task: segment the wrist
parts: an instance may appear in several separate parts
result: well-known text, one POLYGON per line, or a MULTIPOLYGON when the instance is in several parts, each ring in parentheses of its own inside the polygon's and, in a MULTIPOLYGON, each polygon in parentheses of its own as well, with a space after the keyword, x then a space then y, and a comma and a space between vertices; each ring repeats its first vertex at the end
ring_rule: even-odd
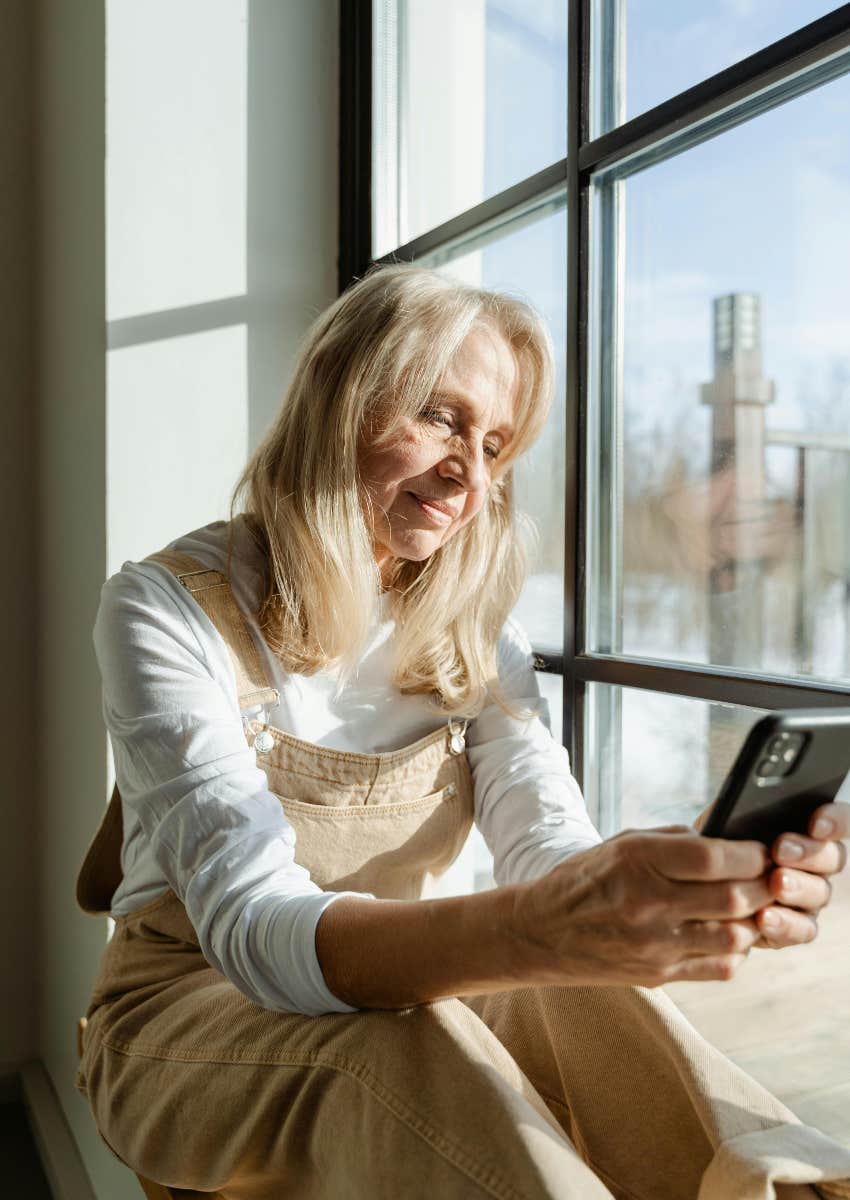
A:
POLYGON ((506 940, 506 953, 511 962, 517 980, 530 984, 539 984, 547 982, 550 976, 554 979, 552 948, 545 936, 545 923, 540 903, 541 893, 538 880, 506 888, 504 922, 503 926, 506 940))

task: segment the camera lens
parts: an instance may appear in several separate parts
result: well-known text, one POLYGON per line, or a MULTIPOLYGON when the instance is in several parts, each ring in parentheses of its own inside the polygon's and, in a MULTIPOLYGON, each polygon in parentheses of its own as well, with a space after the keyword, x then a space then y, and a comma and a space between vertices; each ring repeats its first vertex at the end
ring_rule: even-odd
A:
POLYGON ((786 743, 779 754, 783 765, 782 774, 787 775, 798 766, 806 740, 805 736, 798 732, 788 734, 786 743))

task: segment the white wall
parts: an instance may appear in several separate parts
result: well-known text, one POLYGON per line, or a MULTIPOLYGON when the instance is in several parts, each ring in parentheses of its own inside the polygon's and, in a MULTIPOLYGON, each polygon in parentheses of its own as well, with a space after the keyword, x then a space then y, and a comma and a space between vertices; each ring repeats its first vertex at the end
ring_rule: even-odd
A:
POLYGON ((40 0, 38 95, 42 112, 37 148, 41 175, 39 332, 41 453, 39 547, 41 594, 39 706, 30 723, 42 769, 40 862, 42 1011, 37 1045, 100 1200, 139 1197, 138 1185, 100 1143, 87 1106, 74 1088, 76 1016, 84 1010, 107 925, 77 912, 73 880, 107 795, 107 744, 100 717, 100 682, 90 638, 102 580, 125 559, 141 557, 192 526, 218 517, 233 473, 274 413, 296 344, 310 320, 335 294, 337 239, 337 0, 204 0, 123 0, 105 5, 95 0, 40 0), (245 118, 214 112, 216 84, 245 118), (105 173, 107 79, 110 93, 109 150, 105 173), (231 21, 235 11, 246 19, 241 32, 231 21), (176 115, 163 127, 168 102, 176 115))

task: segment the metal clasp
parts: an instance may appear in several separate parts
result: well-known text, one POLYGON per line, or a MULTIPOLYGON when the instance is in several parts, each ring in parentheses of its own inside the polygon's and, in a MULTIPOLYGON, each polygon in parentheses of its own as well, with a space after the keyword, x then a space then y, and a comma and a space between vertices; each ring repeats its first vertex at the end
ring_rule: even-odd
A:
POLYGON ((271 710, 278 707, 280 702, 280 696, 278 690, 273 688, 275 699, 274 703, 263 706, 263 727, 255 735, 253 741, 253 747, 261 753, 266 753, 272 749, 274 745, 274 737, 269 728, 269 714, 271 710))
POLYGON ((456 725, 453 719, 449 717, 448 724, 448 749, 451 754, 457 756, 464 752, 466 745, 465 734, 468 724, 465 719, 456 725))

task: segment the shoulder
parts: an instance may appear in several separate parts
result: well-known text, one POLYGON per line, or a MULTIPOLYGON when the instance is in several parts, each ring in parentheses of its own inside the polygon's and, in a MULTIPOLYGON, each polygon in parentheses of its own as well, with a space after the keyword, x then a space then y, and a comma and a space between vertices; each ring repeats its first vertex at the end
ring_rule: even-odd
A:
MULTIPOLYGON (((100 600, 94 631, 95 645, 116 641, 123 643, 144 641, 146 635, 165 634, 178 641, 185 642, 204 658, 209 633, 200 608, 172 571, 159 563, 144 560, 126 560, 119 570, 110 576, 101 587, 100 600)), ((205 567, 216 570, 225 570, 227 558, 227 523, 219 521, 177 537, 164 548, 189 554, 205 567)))
POLYGON ((161 652, 164 644, 179 645, 196 657, 205 658, 204 640, 193 610, 191 599, 174 576, 156 563, 126 561, 118 572, 109 577, 101 587, 99 604, 93 630, 93 641, 101 661, 132 649, 161 652))

